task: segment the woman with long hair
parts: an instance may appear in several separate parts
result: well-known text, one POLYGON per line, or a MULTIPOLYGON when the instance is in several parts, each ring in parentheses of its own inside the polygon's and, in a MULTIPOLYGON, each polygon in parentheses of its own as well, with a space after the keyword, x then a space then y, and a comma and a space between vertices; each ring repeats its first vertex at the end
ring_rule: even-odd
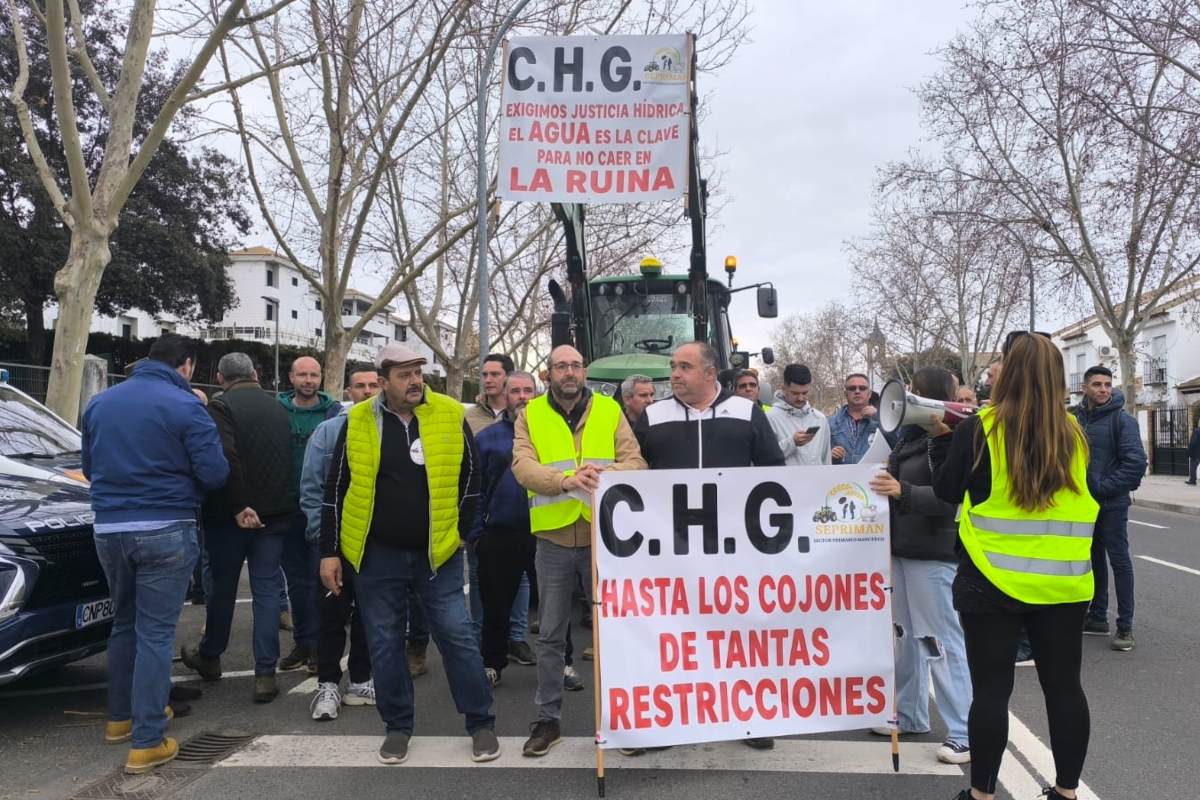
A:
MULTIPOLYGON (((957 503, 940 500, 931 488, 933 436, 922 427, 911 425, 900 428, 897 445, 888 459, 887 469, 870 480, 871 490, 890 499, 892 572, 898 724, 901 733, 926 733, 930 728, 928 692, 931 672, 939 710, 948 730, 945 742, 937 750, 939 761, 960 764, 971 761, 967 723, 972 694, 961 624, 953 605, 951 588, 955 573, 957 529, 955 513, 957 503)), ((938 367, 925 367, 914 373, 909 391, 925 398, 947 401, 953 399, 957 388, 953 373, 938 367)), ((891 735, 889 727, 872 729, 882 735, 891 735)))
POLYGON ((1022 630, 1028 633, 1046 705, 1057 779, 1043 794, 1049 798, 1075 798, 1091 732, 1088 705, 1080 680, 1083 620, 1094 590, 1090 553, 1098 505, 1087 491, 1087 440, 1067 408, 1062 355, 1046 335, 1020 332, 1009 335, 1004 348, 1004 366, 994 386, 990 404, 952 434, 940 425, 933 487, 943 501, 961 503, 959 530, 960 558, 952 593, 963 627, 973 693, 968 725, 972 753, 971 788, 959 794, 957 800, 990 800, 994 795, 1008 731, 1008 704, 1014 682, 1014 657, 1022 630))

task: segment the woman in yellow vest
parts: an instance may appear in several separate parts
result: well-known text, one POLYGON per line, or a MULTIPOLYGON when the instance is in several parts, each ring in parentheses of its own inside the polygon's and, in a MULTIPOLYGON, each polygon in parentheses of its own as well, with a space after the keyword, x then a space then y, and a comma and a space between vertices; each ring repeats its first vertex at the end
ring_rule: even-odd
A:
POLYGON ((989 800, 994 796, 1002 757, 1007 744, 1008 702, 1013 687, 1015 654, 1022 631, 1027 631, 1045 698, 1056 770, 1055 784, 1043 791, 1047 798, 1075 798, 1086 753, 1090 728, 1088 705, 1080 680, 1083 620, 1093 592, 1090 551, 1098 505, 1087 491, 1086 473, 1088 458, 1086 439, 1068 410, 1062 356, 1047 336, 1014 331, 1005 342, 1003 367, 993 387, 992 403, 953 433, 941 425, 934 455, 934 491, 943 501, 961 503, 959 529, 959 567, 953 586, 954 602, 962 621, 973 692, 968 728, 972 752, 971 789, 962 791, 956 800, 989 800))

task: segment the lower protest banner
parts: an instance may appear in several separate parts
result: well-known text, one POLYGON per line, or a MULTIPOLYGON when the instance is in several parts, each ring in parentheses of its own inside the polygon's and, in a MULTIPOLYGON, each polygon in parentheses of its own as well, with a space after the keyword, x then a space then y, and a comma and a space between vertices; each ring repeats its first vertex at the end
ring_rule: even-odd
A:
POLYGON ((605 472, 595 498, 597 590, 595 601, 600 634, 600 747, 642 747, 866 728, 884 723, 893 716, 894 665, 892 643, 889 536, 886 499, 873 495, 866 486, 878 465, 605 472))

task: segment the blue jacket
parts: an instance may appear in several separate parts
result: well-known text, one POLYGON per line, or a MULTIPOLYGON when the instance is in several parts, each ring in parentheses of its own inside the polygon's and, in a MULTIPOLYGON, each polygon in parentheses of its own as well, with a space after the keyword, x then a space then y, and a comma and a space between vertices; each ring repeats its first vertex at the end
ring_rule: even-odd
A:
POLYGON ((129 379, 97 395, 88 405, 82 421, 82 465, 85 476, 91 481, 91 500, 97 523, 194 518, 206 492, 222 487, 230 473, 216 425, 180 374, 163 362, 149 360, 138 363, 129 379))
POLYGON ((321 518, 327 477, 338 438, 348 419, 347 409, 343 407, 339 415, 322 422, 309 437, 304 454, 300 482, 300 507, 306 517, 306 540, 317 543, 320 539, 321 518))
POLYGON ((1088 471, 1088 490, 1104 509, 1128 507, 1131 502, 1129 493, 1138 488, 1146 470, 1147 460, 1141 440, 1138 423, 1132 416, 1123 411, 1124 397, 1120 390, 1114 389, 1110 400, 1102 406, 1092 406, 1086 399, 1072 410, 1088 437, 1090 452, 1088 471))
POLYGON ((482 535, 485 528, 498 528, 529 532, 530 526, 528 494, 517 482, 511 470, 514 433, 514 423, 507 413, 498 421, 475 436, 481 464, 481 500, 475 524, 467 539, 474 542, 482 535))
POLYGON ((831 448, 840 446, 846 451, 843 459, 833 463, 842 464, 857 464, 869 449, 873 435, 879 428, 878 414, 865 418, 856 422, 849 414, 847 405, 842 405, 829 419, 829 424, 831 439, 831 448))

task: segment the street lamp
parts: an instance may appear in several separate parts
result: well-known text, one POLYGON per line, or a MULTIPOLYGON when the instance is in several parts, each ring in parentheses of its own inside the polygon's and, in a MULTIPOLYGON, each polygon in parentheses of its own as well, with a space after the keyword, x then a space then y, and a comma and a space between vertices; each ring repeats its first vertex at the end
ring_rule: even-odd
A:
POLYGON ((261 295, 262 299, 273 305, 274 329, 274 390, 277 395, 279 392, 279 323, 281 308, 279 299, 261 295))

